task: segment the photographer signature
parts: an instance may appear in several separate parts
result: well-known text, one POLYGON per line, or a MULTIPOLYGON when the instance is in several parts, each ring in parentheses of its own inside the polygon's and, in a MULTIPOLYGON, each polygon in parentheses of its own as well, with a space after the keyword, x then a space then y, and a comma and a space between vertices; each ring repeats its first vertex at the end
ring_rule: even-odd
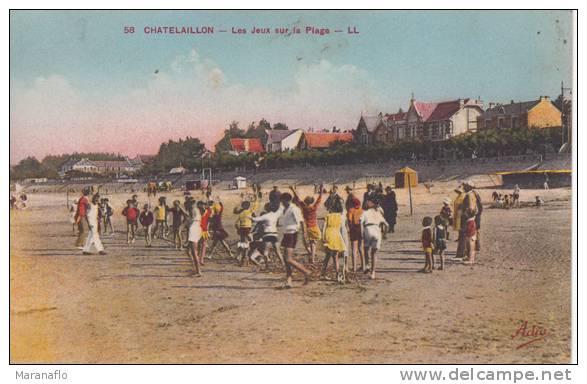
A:
POLYGON ((549 332, 547 328, 541 326, 533 325, 530 328, 528 325, 528 321, 524 320, 518 327, 514 333, 511 336, 512 340, 517 339, 523 342, 516 347, 516 349, 520 349, 528 346, 539 341, 544 341, 549 332))

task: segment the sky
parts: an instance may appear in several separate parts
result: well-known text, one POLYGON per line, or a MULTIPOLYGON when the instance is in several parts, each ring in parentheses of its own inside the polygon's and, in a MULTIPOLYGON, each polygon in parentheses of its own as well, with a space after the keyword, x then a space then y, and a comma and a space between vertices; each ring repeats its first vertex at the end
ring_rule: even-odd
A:
POLYGON ((156 11, 10 11, 10 160, 12 165, 24 157, 87 151, 118 152, 126 155, 155 154, 162 142, 187 136, 198 137, 211 149, 233 119, 243 128, 264 118, 272 123, 283 122, 292 129, 355 128, 362 114, 391 113, 408 108, 411 95, 421 101, 437 101, 479 97, 486 103, 538 99, 540 95, 558 96, 561 80, 570 85, 572 78, 572 20, 570 11, 543 11, 156 11), (214 27, 213 34, 145 34, 144 27, 214 27), (295 27, 301 28, 301 34, 275 34, 274 29, 295 27), (330 35, 305 33, 308 26, 330 29, 330 35), (250 34, 253 27, 271 28, 271 34, 250 34), (232 34, 232 28, 247 30, 247 34, 232 34), (124 33, 125 27, 135 27, 135 33, 124 33))

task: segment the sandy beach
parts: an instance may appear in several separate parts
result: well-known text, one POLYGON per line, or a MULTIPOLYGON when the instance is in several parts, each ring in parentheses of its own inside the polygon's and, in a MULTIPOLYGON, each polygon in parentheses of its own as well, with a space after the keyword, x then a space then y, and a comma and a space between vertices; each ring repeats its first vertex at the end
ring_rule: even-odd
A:
MULTIPOLYGON (((407 190, 396 190, 400 207, 396 232, 384 240, 379 256, 377 280, 371 281, 362 274, 352 274, 347 285, 315 280, 303 288, 298 275, 293 290, 280 289, 285 274, 278 268, 270 272, 256 271, 256 267, 239 267, 220 250, 204 265, 202 278, 190 276, 190 260, 163 240, 156 240, 152 248, 145 248, 142 236, 133 246, 127 246, 120 212, 129 194, 109 195, 115 209, 115 235, 102 237, 108 255, 83 255, 76 249, 63 193, 29 194, 29 208, 10 212, 10 362, 15 363, 568 363, 571 357, 571 190, 567 188, 544 191, 522 190, 521 200, 532 201, 539 194, 547 202, 542 208, 490 209, 491 188, 479 189, 485 204, 482 226, 482 251, 475 266, 466 266, 453 260, 456 234, 451 232, 446 270, 427 274, 418 273, 424 262, 419 239, 422 216, 438 214, 443 197, 450 196, 457 182, 436 182, 429 192, 422 184, 414 189, 413 212, 410 216, 407 190), (515 334, 523 323, 546 330, 538 337, 515 334)), ((219 189, 213 193, 225 203, 224 225, 235 242, 232 209, 239 200, 238 192, 219 189)), ((169 200, 181 196, 181 192, 165 193, 169 200)), ((301 195, 309 194, 311 186, 300 187, 301 195)), ((297 257, 302 260, 305 252, 299 244, 297 257)), ((144 193, 138 193, 142 204, 148 199, 144 193)))

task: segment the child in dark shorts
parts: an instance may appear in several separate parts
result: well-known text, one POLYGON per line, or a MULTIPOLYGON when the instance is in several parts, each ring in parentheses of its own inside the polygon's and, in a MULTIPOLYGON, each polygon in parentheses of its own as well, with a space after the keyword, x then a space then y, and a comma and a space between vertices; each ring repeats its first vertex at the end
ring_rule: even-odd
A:
MULTIPOLYGON (((447 248, 446 244, 447 236, 447 229, 445 225, 445 220, 439 215, 434 218, 435 227, 434 228, 434 249, 435 253, 439 255, 440 261, 440 266, 436 269, 441 270, 445 269, 444 268, 444 252, 447 248)), ((434 267, 434 256, 432 259, 432 267, 434 267)))

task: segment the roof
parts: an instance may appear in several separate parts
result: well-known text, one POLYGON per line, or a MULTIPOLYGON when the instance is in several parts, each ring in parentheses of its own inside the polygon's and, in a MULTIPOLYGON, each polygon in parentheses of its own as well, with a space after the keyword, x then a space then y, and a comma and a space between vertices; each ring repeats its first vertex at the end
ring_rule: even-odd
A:
POLYGON ((296 131, 294 130, 268 130, 266 131, 267 135, 267 142, 270 143, 278 143, 296 131))
POLYGON ((318 133, 312 133, 304 132, 304 135, 308 148, 326 148, 330 147, 333 143, 340 142, 350 142, 354 139, 352 133, 332 133, 328 132, 318 133))
POLYGON ((133 159, 131 159, 131 161, 138 162, 147 163, 152 161, 155 159, 156 155, 141 155, 137 154, 137 156, 133 159))
MULTIPOLYGON (((442 101, 444 102, 433 103, 414 101, 414 106, 416 110, 421 117, 424 122, 445 120, 448 119, 461 109, 461 100, 457 99, 458 100, 442 101)), ((467 105, 468 99, 463 99, 464 105, 467 105)))
POLYGON ((378 116, 361 116, 361 118, 364 122, 368 132, 373 132, 379 125, 381 121, 381 117, 377 115, 378 116))
POLYGON ((70 167, 78 163, 81 160, 78 158, 71 158, 69 159, 60 166, 62 167, 70 167))
POLYGON ((90 161, 98 167, 103 168, 111 168, 126 167, 131 166, 130 162, 126 160, 116 160, 96 161, 92 161, 94 160, 90 161))
POLYGON ((234 138, 229 140, 234 151, 239 152, 262 153, 264 152, 264 148, 261 139, 257 138, 234 138))
POLYGON ((499 104, 493 107, 486 110, 483 115, 483 118, 487 119, 491 118, 495 116, 499 116, 524 113, 528 111, 540 102, 540 100, 535 100, 533 101, 529 101, 513 103, 503 104, 499 104))
POLYGON ((414 174, 418 173, 414 170, 408 167, 404 167, 395 172, 398 173, 410 173, 414 174))
POLYGON ((386 114, 385 117, 387 121, 394 122, 406 120, 407 116, 407 112, 397 112, 399 113, 391 114, 386 114))

